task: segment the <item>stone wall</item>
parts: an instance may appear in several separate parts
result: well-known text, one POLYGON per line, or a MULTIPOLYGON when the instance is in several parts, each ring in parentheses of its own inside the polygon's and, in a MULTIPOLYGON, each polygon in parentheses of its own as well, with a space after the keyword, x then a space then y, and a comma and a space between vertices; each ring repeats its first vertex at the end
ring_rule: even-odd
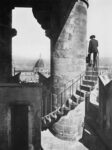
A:
POLYGON ((10 84, 0 84, 0 122, 0 150, 6 150, 10 149, 12 144, 11 137, 11 107, 15 105, 22 105, 20 106, 27 105, 28 107, 28 131, 29 135, 28 138, 28 142, 29 146, 33 145, 34 149, 35 150, 40 150, 40 142, 41 138, 40 131, 41 123, 40 119, 41 115, 41 106, 42 94, 41 87, 40 87, 36 85, 28 84, 30 85, 10 84))
POLYGON ((99 104, 100 109, 99 107, 100 111, 99 109, 100 119, 100 127, 105 130, 110 131, 112 132, 112 108, 111 110, 112 106, 112 81, 108 80, 106 82, 105 78, 106 80, 106 76, 100 76, 99 79, 99 102, 100 106, 99 104))

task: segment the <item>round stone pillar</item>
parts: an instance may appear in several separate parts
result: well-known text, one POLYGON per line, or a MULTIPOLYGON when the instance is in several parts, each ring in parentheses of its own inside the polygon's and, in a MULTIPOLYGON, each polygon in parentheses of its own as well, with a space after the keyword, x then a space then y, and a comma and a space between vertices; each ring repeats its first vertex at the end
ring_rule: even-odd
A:
POLYGON ((13 37, 16 33, 15 29, 12 29, 12 9, 9 7, 5 5, 1 6, 0 7, 0 83, 8 82, 9 79, 12 73, 12 35, 13 37))
POLYGON ((53 106, 54 108, 58 107, 59 104, 60 106, 60 99, 57 98, 57 95, 62 91, 63 91, 65 86, 67 82, 73 79, 74 81, 76 77, 76 76, 81 74, 84 70, 85 71, 86 64, 85 60, 86 52, 86 47, 87 41, 86 43, 87 24, 87 3, 83 2, 85 1, 78 0, 80 1, 76 2, 70 13, 62 30, 57 40, 55 45, 51 46, 51 57, 52 63, 51 67, 52 83, 53 102, 53 106))

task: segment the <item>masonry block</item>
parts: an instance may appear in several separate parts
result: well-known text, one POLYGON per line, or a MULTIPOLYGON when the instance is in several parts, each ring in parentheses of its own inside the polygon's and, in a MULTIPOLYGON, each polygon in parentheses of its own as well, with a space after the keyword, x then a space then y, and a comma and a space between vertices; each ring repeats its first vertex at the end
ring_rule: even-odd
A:
POLYGON ((40 133, 41 129, 41 108, 42 92, 41 87, 40 87, 36 84, 23 84, 25 85, 19 84, 7 84, 3 83, 5 84, 0 84, 0 132, 0 150, 7 150, 9 149, 14 150, 16 145, 16 150, 19 150, 21 147, 21 150, 22 150, 32 147, 35 149, 33 150, 40 150, 40 145, 41 137, 40 133), (24 141, 20 140, 23 139, 24 141), (24 148, 26 146, 27 148, 24 148), (26 141, 26 145, 25 144, 26 141), (22 145, 23 143, 23 147, 22 145))

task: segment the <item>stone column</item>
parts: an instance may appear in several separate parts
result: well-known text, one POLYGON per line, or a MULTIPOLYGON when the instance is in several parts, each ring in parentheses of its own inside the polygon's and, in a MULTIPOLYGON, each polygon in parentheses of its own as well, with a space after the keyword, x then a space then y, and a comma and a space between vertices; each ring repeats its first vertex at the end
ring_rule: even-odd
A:
MULTIPOLYGON (((2 4, 1 2, 0 7, 0 84, 9 82, 9 78, 11 77, 12 71, 12 46, 11 48, 12 40, 12 36, 16 35, 16 30, 11 28, 12 22, 12 10, 8 4, 2 4)), ((9 122, 10 118, 9 105, 2 103, 2 101, 6 101, 8 104, 8 101, 6 100, 6 96, 9 100, 9 96, 5 95, 5 99, 1 98, 0 99, 0 122, 1 120, 0 129, 0 150, 2 150, 9 149, 10 141, 10 133, 9 131, 10 127, 9 122)), ((3 90, 3 87, 2 88, 3 90)))
POLYGON ((16 34, 16 30, 11 28, 12 24, 12 9, 9 7, 5 5, 1 5, 3 6, 0 6, 0 83, 8 82, 8 80, 12 73, 12 36, 16 34))
POLYGON ((52 90, 53 94, 54 94, 53 106, 55 109, 60 102, 60 100, 55 96, 58 95, 62 90, 63 92, 64 87, 68 81, 73 80, 71 79, 75 80, 75 77, 85 71, 86 64, 85 60, 86 52, 86 42, 87 22, 87 3, 84 2, 80 0, 79 1, 75 3, 74 7, 72 9, 70 14, 67 19, 65 24, 61 32, 55 45, 52 46, 51 56, 52 62, 51 68, 52 80, 53 83, 51 84, 53 85, 52 90))

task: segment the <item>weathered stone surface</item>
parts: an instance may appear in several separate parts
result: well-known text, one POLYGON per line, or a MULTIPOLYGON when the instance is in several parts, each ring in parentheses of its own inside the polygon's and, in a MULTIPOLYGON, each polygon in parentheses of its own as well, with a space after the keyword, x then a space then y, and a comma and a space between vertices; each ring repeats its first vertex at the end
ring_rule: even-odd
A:
POLYGON ((9 140, 7 134, 9 132, 8 128, 9 130, 8 124, 9 126, 8 121, 8 109, 6 105, 4 104, 5 105, 0 104, 0 123, 1 121, 0 126, 0 149, 3 150, 8 149, 8 142, 9 140))
POLYGON ((56 43, 54 47, 52 47, 52 52, 51 50, 52 56, 51 54, 52 60, 51 73, 53 77, 53 91, 56 95, 57 94, 63 90, 65 84, 72 79, 76 79, 74 78, 85 70, 85 64, 86 46, 86 38, 87 12, 87 7, 85 3, 81 1, 78 1, 74 6, 64 26, 56 43))
POLYGON ((12 10, 6 6, 2 5, 4 6, 0 6, 0 82, 8 82, 8 79, 11 75, 12 70, 11 65, 12 67, 12 63, 11 60, 12 62, 11 45, 11 41, 12 37, 11 32, 12 16, 12 10))
POLYGON ((52 128, 50 129, 51 133, 52 133, 57 137, 61 139, 71 141, 75 141, 79 140, 82 136, 83 130, 84 121, 85 111, 85 102, 83 102, 79 104, 76 108, 72 110, 65 116, 61 117, 61 118, 58 122, 54 124, 52 128))
POLYGON ((111 131, 112 129, 112 109, 111 111, 112 103, 112 82, 106 75, 104 76, 100 76, 99 79, 99 101, 100 117, 100 122, 101 128, 103 128, 109 131, 111 131))
POLYGON ((41 143, 44 150, 88 150, 83 144, 77 141, 76 142, 72 141, 66 141, 59 139, 54 136, 47 130, 48 131, 45 131, 41 133, 42 137, 42 142, 41 143))
POLYGON ((92 92, 91 90, 90 97, 90 102, 95 105, 98 106, 99 106, 99 92, 98 83, 97 83, 94 88, 92 92))
POLYGON ((29 145, 33 145, 34 149, 35 150, 40 150, 40 145, 41 137, 40 133, 41 129, 41 106, 42 94, 41 87, 38 86, 33 84, 27 84, 23 85, 19 84, 0 84, 0 123, 0 150, 5 150, 10 148, 12 144, 11 137, 11 133, 12 129, 11 124, 11 110, 12 106, 18 105, 25 106, 27 105, 29 110, 28 113, 28 143, 29 145))

